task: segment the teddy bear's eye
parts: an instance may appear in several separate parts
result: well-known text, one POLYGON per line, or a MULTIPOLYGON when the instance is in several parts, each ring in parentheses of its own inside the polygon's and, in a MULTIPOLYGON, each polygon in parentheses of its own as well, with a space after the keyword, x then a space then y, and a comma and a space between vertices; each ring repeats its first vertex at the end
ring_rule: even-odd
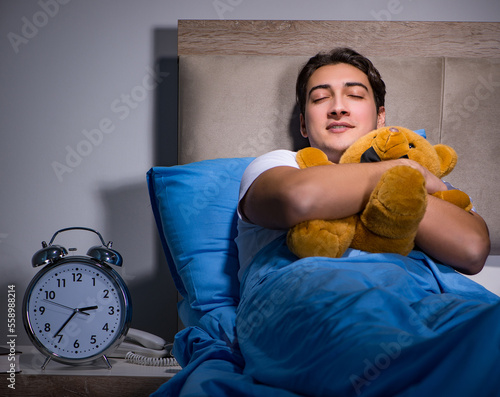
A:
POLYGON ((414 144, 410 143, 409 146, 410 150, 411 149, 415 147, 414 144))

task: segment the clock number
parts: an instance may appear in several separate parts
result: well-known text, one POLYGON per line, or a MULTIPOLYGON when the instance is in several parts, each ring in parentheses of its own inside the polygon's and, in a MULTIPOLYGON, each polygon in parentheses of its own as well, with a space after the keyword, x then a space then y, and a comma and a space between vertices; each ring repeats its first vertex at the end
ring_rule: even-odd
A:
POLYGON ((109 290, 106 289, 102 292, 104 292, 103 298, 106 299, 110 298, 109 297, 109 290))
POLYGON ((102 330, 107 331, 109 331, 109 327, 107 322, 103 327, 102 330))
POLYGON ((74 348, 79 348, 80 346, 78 340, 79 339, 76 339, 73 345, 74 348))
POLYGON ((44 306, 40 306, 39 310, 41 315, 43 315, 45 311, 45 307, 44 306))
POLYGON ((45 298, 47 299, 51 299, 51 300, 55 299, 56 293, 55 295, 55 291, 45 291, 45 298))
POLYGON ((74 282, 82 282, 82 273, 72 273, 73 281, 74 282))
POLYGON ((95 344, 97 343, 96 336, 97 335, 91 335, 90 342, 91 344, 95 344))
POLYGON ((57 279, 57 287, 64 287, 62 288, 66 287, 66 280, 64 279, 57 279))
POLYGON ((109 306, 109 310, 108 314, 111 315, 112 315, 116 312, 115 311, 113 306, 109 306))
POLYGON ((44 328, 45 332, 50 332, 51 328, 51 327, 50 323, 45 323, 44 328))
POLYGON ((61 343, 63 336, 64 335, 59 334, 55 336, 59 337, 58 343, 61 343))

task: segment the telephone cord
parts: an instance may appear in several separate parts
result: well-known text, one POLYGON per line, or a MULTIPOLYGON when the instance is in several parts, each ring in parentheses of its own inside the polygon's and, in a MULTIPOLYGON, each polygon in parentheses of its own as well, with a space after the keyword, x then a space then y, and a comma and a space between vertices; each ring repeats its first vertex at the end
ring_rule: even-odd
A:
POLYGON ((128 352, 125 357, 127 362, 139 365, 150 366, 163 367, 167 367, 180 366, 174 357, 166 357, 162 358, 156 357, 148 357, 138 354, 132 352, 128 352))

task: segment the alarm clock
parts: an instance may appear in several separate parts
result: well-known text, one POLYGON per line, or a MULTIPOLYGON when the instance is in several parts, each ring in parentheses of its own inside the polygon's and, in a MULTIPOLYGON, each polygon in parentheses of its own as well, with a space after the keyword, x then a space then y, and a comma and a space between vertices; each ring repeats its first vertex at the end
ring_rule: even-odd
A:
POLYGON ((132 315, 132 307, 130 293, 124 281, 111 266, 121 266, 123 261, 121 255, 111 248, 112 243, 105 243, 100 233, 92 229, 81 227, 72 227, 59 230, 55 233, 49 243, 42 242, 42 248, 33 255, 32 262, 33 267, 44 266, 31 281, 26 291, 23 302, 23 320, 24 326, 32 343, 46 358, 42 368, 43 370, 51 359, 61 363, 75 365, 93 363, 101 359, 111 368, 106 355, 112 352, 124 338, 129 328, 132 315), (59 245, 53 245, 55 237, 60 233, 72 230, 83 230, 95 233, 99 238, 102 244, 90 248, 85 256, 69 255, 67 249, 59 245))

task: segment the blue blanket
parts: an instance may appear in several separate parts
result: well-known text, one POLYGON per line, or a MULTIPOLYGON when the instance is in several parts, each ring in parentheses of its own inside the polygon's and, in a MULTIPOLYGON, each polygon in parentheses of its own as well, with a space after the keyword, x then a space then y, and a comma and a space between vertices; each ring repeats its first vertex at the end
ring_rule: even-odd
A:
POLYGON ((218 336, 196 327, 188 328, 177 335, 175 346, 176 357, 184 369, 156 392, 154 396, 413 396, 432 395, 455 396, 500 396, 500 298, 469 279, 447 267, 434 262, 421 252, 413 251, 408 257, 392 254, 370 254, 350 249, 343 259, 316 258, 298 259, 289 252, 283 239, 279 239, 261 251, 248 270, 242 283, 240 303, 235 313, 233 308, 221 309, 226 321, 235 321, 235 334, 221 330, 218 336))

